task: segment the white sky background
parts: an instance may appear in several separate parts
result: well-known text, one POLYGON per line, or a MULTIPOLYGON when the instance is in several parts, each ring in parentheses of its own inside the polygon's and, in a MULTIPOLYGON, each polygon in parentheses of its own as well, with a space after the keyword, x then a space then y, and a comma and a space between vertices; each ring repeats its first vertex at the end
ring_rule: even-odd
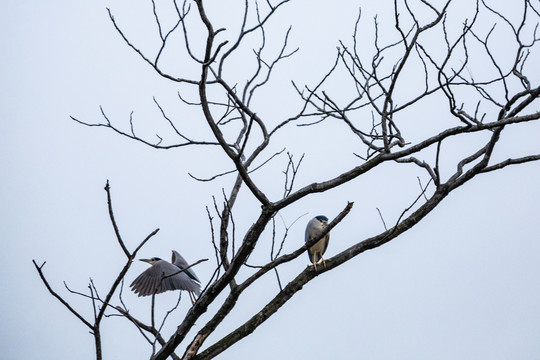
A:
MULTIPOLYGON (((186 172, 205 177, 232 167, 217 149, 191 147, 166 151, 152 149, 102 128, 88 128, 69 120, 69 114, 89 122, 101 122, 99 104, 114 122, 128 131, 129 112, 134 111, 136 131, 153 141, 155 133, 165 134, 165 124, 151 100, 154 95, 189 133, 198 138, 209 134, 198 111, 181 106, 175 96, 180 87, 160 77, 125 45, 110 23, 105 8, 110 7, 120 25, 143 50, 155 51, 157 37, 149 1, 128 2, 4 1, 0 7, 1 82, 0 91, 0 251, 3 261, 0 283, 0 347, 6 359, 94 359, 94 341, 87 329, 46 291, 30 261, 47 262, 44 271, 53 287, 66 296, 62 281, 84 293, 90 276, 104 295, 125 260, 108 220, 104 184, 110 179, 116 217, 127 246, 131 249, 156 227, 162 230, 140 253, 140 257, 170 257, 170 249, 178 249, 189 261, 210 258, 195 270, 204 283, 215 267, 205 206, 212 206, 212 194, 220 199, 221 188, 231 186, 231 176, 212 183, 194 182, 186 172)), ((540 165, 531 163, 480 176, 451 194, 442 204, 413 229, 387 245, 364 254, 312 281, 277 313, 250 336, 223 353, 218 359, 258 358, 363 359, 538 359, 540 352, 540 239, 538 227, 540 208, 540 165)), ((299 107, 287 82, 314 85, 333 63, 338 39, 349 43, 359 4, 363 7, 368 28, 376 11, 371 2, 348 1, 329 8, 327 2, 297 1, 283 7, 272 27, 278 31, 267 33, 268 40, 278 44, 290 23, 294 26, 289 40, 291 48, 300 47, 298 55, 282 63, 270 88, 255 103, 269 119, 281 119, 299 107)), ((352 212, 333 232, 327 254, 331 257, 356 242, 384 230, 375 207, 379 207, 390 224, 418 194, 417 175, 427 181, 426 174, 411 166, 386 167, 336 190, 304 199, 281 214, 288 225, 303 213, 310 213, 291 228, 285 251, 292 251, 302 244, 305 223, 314 215, 335 216, 350 201, 356 202, 352 212)), ((359 161, 350 154, 358 149, 334 122, 311 128, 290 127, 271 151, 285 147, 297 157, 306 152, 296 189, 315 180, 329 179, 359 161)), ((149 348, 134 328, 119 318, 110 318, 103 325, 104 356, 108 359, 148 358, 149 348)), ((207 344, 237 327, 279 291, 273 277, 269 276, 249 291, 207 344)), ((500 158, 539 151, 540 126, 527 124, 509 132, 500 158)), ((275 200, 282 194, 284 156, 255 177, 275 200)), ((244 190, 235 215, 240 234, 254 221, 259 207, 244 190)), ((150 299, 124 294, 129 307, 144 319, 148 318, 150 299)), ((307 254, 282 268, 282 281, 291 280, 307 265, 307 254)), ((411 117, 412 126, 446 111, 435 106, 411 117)), ((269 237, 265 238, 250 263, 262 263, 268 259, 269 237)), ((231 71, 245 78, 252 57, 238 58, 231 71)), ((90 319, 91 309, 88 301, 67 295, 77 309, 90 319)), ((187 311, 187 296, 164 334, 166 338, 187 311)), ((130 283, 147 265, 134 263, 126 279, 130 283)), ((172 293, 159 297, 163 311, 177 298, 172 293)), ((228 20, 230 8, 209 13, 228 20)), ((419 128, 409 136, 415 137, 426 128, 419 128)), ((381 13, 379 23, 388 19, 381 13)))

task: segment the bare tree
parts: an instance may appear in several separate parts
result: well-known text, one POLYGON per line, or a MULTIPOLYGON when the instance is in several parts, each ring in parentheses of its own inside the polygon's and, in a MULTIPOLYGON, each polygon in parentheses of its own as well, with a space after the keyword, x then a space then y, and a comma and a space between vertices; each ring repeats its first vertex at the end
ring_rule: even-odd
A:
POLYGON ((215 251, 216 269, 205 289, 172 334, 164 335, 153 319, 150 326, 135 318, 122 301, 120 285, 138 251, 158 230, 151 233, 131 253, 127 248, 115 223, 108 182, 106 187, 110 214, 117 240, 128 260, 105 297, 101 297, 92 282, 87 295, 94 307, 93 322, 84 318, 50 287, 43 273, 43 265, 34 264, 49 291, 89 328, 95 337, 97 358, 102 359, 100 325, 106 312, 124 317, 136 326, 152 346, 152 359, 211 359, 250 334, 314 278, 337 267, 367 250, 376 248, 396 238, 420 222, 452 192, 475 177, 513 165, 540 160, 540 153, 514 155, 511 149, 497 147, 507 129, 539 119, 538 102, 540 91, 537 74, 540 8, 529 0, 519 2, 521 17, 512 18, 484 0, 477 0, 469 14, 449 0, 436 6, 427 1, 394 0, 392 23, 379 24, 379 17, 367 19, 359 12, 352 39, 339 42, 333 65, 312 85, 292 84, 298 95, 298 111, 283 119, 267 118, 257 109, 262 89, 272 88, 271 79, 297 50, 291 43, 291 28, 285 31, 280 47, 272 58, 267 55, 269 38, 275 35, 268 30, 277 14, 285 10, 289 0, 259 2, 246 0, 238 23, 230 30, 220 26, 215 13, 201 0, 170 1, 166 10, 152 0, 153 14, 159 37, 157 52, 142 51, 109 10, 110 20, 125 44, 162 77, 182 86, 177 96, 184 106, 202 110, 202 117, 213 135, 209 138, 195 141, 155 98, 156 111, 169 124, 172 136, 157 135, 157 141, 137 135, 132 116, 129 131, 122 130, 101 108, 104 122, 92 123, 73 118, 84 125, 106 127, 126 137, 160 149, 202 145, 213 147, 228 157, 232 169, 205 179, 192 175, 196 181, 210 181, 223 176, 235 177, 234 184, 207 211, 215 251), (383 219, 384 230, 367 238, 358 237, 354 245, 346 248, 317 268, 310 266, 284 284, 277 271, 280 266, 296 259, 347 216, 353 205, 351 200, 319 236, 289 253, 282 253, 288 229, 276 231, 276 216, 284 209, 310 195, 328 191, 355 180, 388 163, 418 167, 420 185, 417 197, 402 207, 396 219, 383 219), (344 128, 357 139, 356 164, 340 174, 321 173, 313 182, 299 184, 298 176, 304 158, 285 151, 288 143, 280 143, 277 137, 291 128, 304 129, 329 121, 344 128), (249 319, 224 337, 208 345, 206 341, 232 310, 246 289, 269 272, 275 272, 280 291, 249 319), (272 160, 285 157, 283 195, 276 199, 253 175, 267 168, 272 160), (253 217, 252 226, 242 234, 237 234, 233 214, 241 190, 260 204, 260 213, 243 215, 253 217), (271 260, 260 266, 248 265, 247 260, 257 247, 259 240, 269 232, 272 239, 271 260), (161 64, 169 51, 177 51, 187 63, 174 70, 161 64), (227 297, 204 324, 195 324, 222 293, 227 297), (246 54, 247 48, 252 54, 241 58, 246 70, 239 78, 230 63, 238 63, 237 53, 246 54), (423 114, 434 104, 438 107, 435 118, 423 114), (119 291, 122 306, 112 305, 113 295, 119 291), (365 24, 371 26, 371 35, 360 34, 365 24), (500 39, 506 41, 503 52, 496 46, 500 39), (183 72, 188 63, 198 72, 183 72), (197 100, 187 98, 195 88, 197 100), (191 330, 195 333, 193 338, 186 337, 191 330), (205 33, 202 42, 197 34, 205 33))

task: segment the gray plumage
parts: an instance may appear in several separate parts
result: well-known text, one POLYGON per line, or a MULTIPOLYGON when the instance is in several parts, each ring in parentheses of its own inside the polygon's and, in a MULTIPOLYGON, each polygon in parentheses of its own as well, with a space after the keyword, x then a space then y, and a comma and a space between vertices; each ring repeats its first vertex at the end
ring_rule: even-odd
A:
MULTIPOLYGON (((172 250, 172 263, 178 267, 183 270, 189 266, 187 262, 176 250, 172 250)), ((188 275, 190 279, 198 283, 200 283, 199 279, 191 268, 188 269, 183 272, 188 275)))
MULTIPOLYGON (((307 250, 310 261, 316 269, 316 264, 322 261, 324 262, 323 254, 324 254, 328 246, 329 240, 329 233, 328 233, 307 250)), ((319 215, 309 221, 306 228, 305 235, 305 242, 316 237, 328 224, 328 217, 321 215, 319 215)))
POLYGON ((172 263, 156 257, 149 259, 139 259, 152 265, 151 267, 143 272, 134 280, 130 286, 134 292, 140 296, 147 296, 160 293, 171 290, 185 290, 189 292, 193 302, 194 300, 193 294, 198 296, 201 292, 200 281, 191 268, 179 273, 178 272, 186 268, 188 264, 185 260, 177 251, 173 250, 172 255, 172 263))

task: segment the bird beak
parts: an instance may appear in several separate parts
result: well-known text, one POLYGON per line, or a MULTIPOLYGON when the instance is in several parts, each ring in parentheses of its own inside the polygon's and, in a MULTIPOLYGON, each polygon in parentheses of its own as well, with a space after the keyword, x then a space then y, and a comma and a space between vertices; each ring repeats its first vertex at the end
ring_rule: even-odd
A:
POLYGON ((152 261, 149 259, 139 259, 139 261, 143 261, 144 262, 149 263, 152 261))

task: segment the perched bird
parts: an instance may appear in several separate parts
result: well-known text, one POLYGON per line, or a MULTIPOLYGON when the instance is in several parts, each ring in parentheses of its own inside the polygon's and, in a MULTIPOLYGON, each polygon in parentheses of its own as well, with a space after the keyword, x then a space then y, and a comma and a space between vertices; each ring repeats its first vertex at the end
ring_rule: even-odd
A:
POLYGON ((185 290, 189 293, 192 303, 196 302, 194 297, 199 295, 201 291, 200 285, 200 281, 191 268, 181 272, 180 271, 185 269, 189 266, 186 261, 177 251, 172 250, 172 263, 157 257, 149 259, 139 259, 152 265, 151 267, 143 272, 134 280, 130 286, 134 292, 140 296, 146 296, 160 293, 171 290, 185 290))
MULTIPOLYGON (((329 240, 329 233, 328 233, 307 250, 310 261, 316 269, 317 267, 317 263, 321 262, 325 263, 323 256, 328 246, 329 240)), ((321 215, 319 215, 309 221, 306 228, 305 235, 305 243, 312 239, 316 237, 328 224, 328 217, 321 215)))

